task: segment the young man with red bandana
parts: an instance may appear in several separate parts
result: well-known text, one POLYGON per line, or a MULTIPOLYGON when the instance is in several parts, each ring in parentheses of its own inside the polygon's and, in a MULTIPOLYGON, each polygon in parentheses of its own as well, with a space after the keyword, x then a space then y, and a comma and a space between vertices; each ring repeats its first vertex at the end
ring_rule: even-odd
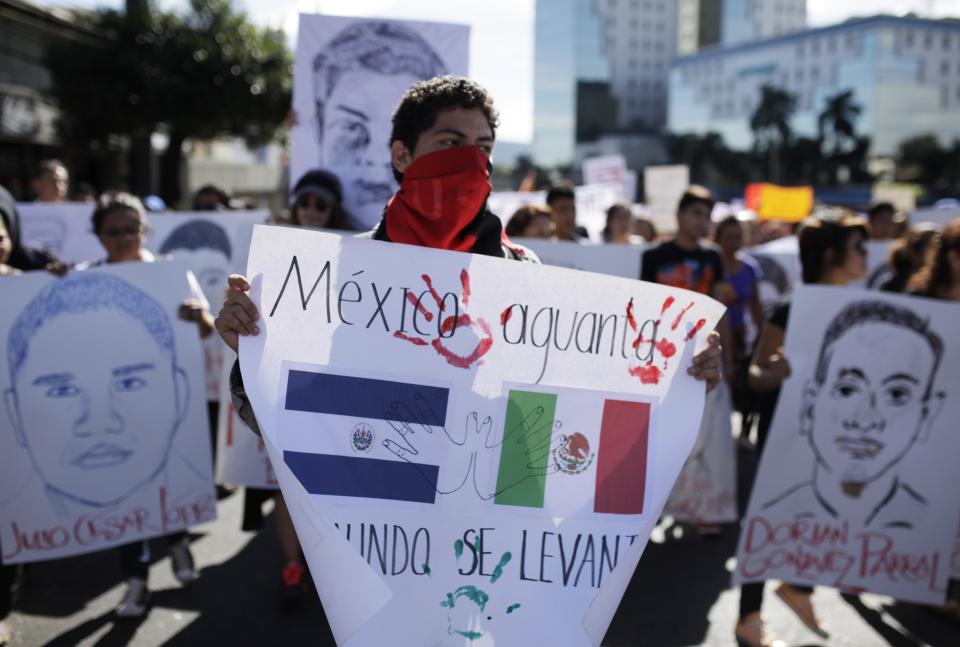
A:
MULTIPOLYGON (((385 207, 381 221, 374 230, 362 235, 378 240, 537 262, 530 252, 510 242, 504 232, 501 220, 487 208, 486 201, 492 189, 490 182, 491 160, 499 118, 490 96, 482 87, 464 77, 442 76, 414 84, 404 95, 392 117, 391 163, 400 188, 385 207)), ((222 338, 232 349, 237 350, 239 335, 259 335, 257 307, 248 296, 250 285, 245 277, 233 274, 228 281, 228 295, 215 324, 222 338)), ((696 356, 688 372, 712 389, 720 380, 719 339, 714 332, 708 348, 696 356)), ((243 420, 255 431, 259 430, 243 386, 238 363, 231 374, 231 391, 235 408, 243 420)))

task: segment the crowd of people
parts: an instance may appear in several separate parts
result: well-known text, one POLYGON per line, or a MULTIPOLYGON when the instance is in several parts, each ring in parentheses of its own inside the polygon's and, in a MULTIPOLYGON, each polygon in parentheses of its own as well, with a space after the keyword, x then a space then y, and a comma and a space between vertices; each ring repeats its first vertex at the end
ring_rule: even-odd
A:
MULTIPOLYGON (((888 203, 873 205, 864 217, 843 208, 820 209, 804 222, 790 225, 734 214, 715 220, 717 205, 709 189, 692 185, 677 204, 675 233, 658 232, 652 221, 635 216, 631 203, 610 204, 602 234, 603 244, 645 245, 641 279, 710 295, 729 308, 710 347, 695 358, 690 372, 713 388, 720 379, 726 380, 744 423, 743 436, 756 424, 756 451, 762 453, 781 385, 791 375, 791 365, 783 350, 791 300, 788 293, 765 312, 760 299, 761 268, 747 248, 784 235, 797 235, 803 284, 843 286, 863 278, 866 272, 866 242, 875 239, 893 240, 882 290, 960 302, 960 219, 941 229, 911 223, 888 203)), ((532 261, 536 255, 509 239, 531 237, 588 244, 590 235, 578 222, 573 184, 559 182, 548 189, 545 204, 528 204, 502 220, 485 207, 490 188, 487 160, 494 146, 498 117, 491 98, 482 88, 464 78, 441 77, 416 84, 405 96, 393 119, 394 133, 416 128, 414 139, 393 137, 392 161, 401 189, 385 206, 382 219, 369 238, 532 261), (406 101, 415 96, 421 111, 412 124, 406 101), (418 199, 427 190, 436 192, 434 202, 418 199)), ((107 263, 156 261, 145 245, 149 213, 158 218, 168 207, 155 195, 140 199, 125 192, 107 191, 98 196, 88 184, 70 185, 67 168, 55 159, 41 163, 30 189, 37 202, 92 201, 91 227, 104 248, 104 259, 68 267, 48 251, 25 245, 14 197, 0 187, 0 275, 7 281, 24 271, 45 270, 61 276, 107 263)), ((298 179, 291 190, 287 211, 272 221, 295 227, 347 230, 350 218, 344 207, 344 186, 330 170, 313 169, 298 179)), ((249 282, 234 275, 225 287, 225 303, 209 304, 200 293, 184 301, 178 316, 196 324, 201 339, 217 334, 235 351, 239 336, 258 333, 256 308, 247 295, 249 282)), ((260 527, 260 504, 272 497, 283 560, 278 589, 292 604, 310 592, 309 578, 293 525, 278 491, 248 491, 244 529, 260 527)), ((117 617, 141 617, 148 608, 147 568, 152 541, 140 541, 116 549, 127 590, 116 610, 117 617)), ((775 645, 760 614, 763 584, 742 587, 736 636, 744 645, 775 645)), ((827 631, 811 603, 811 589, 782 584, 775 591, 809 628, 822 635, 827 631)), ((199 577, 185 532, 166 536, 175 578, 185 585, 199 577)), ((237 204, 223 189, 209 184, 196 192, 190 208, 199 211, 229 210, 237 204)), ((258 428, 238 371, 232 371, 230 387, 236 409, 253 430, 258 428)), ((9 612, 17 568, 0 565, 0 623, 9 612)), ((943 611, 960 623, 960 603, 951 598, 943 611)), ((0 624, 0 645, 9 637, 9 628, 0 624)), ((211 429, 216 426, 216 409, 211 409, 211 429)))

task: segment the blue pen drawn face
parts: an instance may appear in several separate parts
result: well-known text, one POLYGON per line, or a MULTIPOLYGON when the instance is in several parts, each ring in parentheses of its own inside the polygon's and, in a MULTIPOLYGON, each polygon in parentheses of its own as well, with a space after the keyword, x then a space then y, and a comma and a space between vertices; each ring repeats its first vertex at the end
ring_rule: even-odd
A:
POLYGON ((93 312, 60 314, 44 324, 29 341, 31 349, 17 375, 15 386, 23 439, 44 483, 69 497, 93 505, 109 505, 120 500, 157 475, 164 466, 185 399, 184 383, 175 368, 169 351, 162 348, 141 322, 121 311, 105 307, 93 312), (39 349, 64 349, 60 352, 43 352, 39 349), (95 353, 77 351, 95 349, 95 353))

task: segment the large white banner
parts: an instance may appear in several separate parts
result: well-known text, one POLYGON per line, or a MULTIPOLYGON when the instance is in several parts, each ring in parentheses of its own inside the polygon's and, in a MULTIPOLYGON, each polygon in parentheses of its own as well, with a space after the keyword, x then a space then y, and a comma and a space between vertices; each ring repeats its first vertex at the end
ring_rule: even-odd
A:
POLYGON ((955 475, 960 449, 956 420, 960 419, 960 373, 960 346, 955 335, 960 319, 960 305, 849 288, 801 286, 793 296, 785 348, 792 374, 783 386, 742 529, 735 578, 737 582, 777 579, 804 584, 823 584, 849 591, 870 591, 909 601, 929 603, 943 601, 957 526, 958 504, 955 475))
POLYGON ((518 238, 513 240, 535 252, 543 264, 585 271, 594 272, 631 279, 638 279, 641 271, 642 256, 646 245, 580 244, 568 241, 559 241, 540 239, 518 238))
POLYGON ((163 535, 216 518, 199 338, 196 324, 177 319, 178 307, 190 294, 184 266, 173 262, 131 263, 74 273, 61 279, 42 271, 0 281, 0 337, 5 344, 0 375, 4 412, 0 419, 0 539, 4 563, 39 561, 95 551, 149 537, 163 535))
MULTIPOLYGON (((601 240, 601 233, 606 224, 606 210, 611 206, 626 199, 622 185, 618 183, 608 183, 578 186, 574 188, 577 217, 577 224, 587 229, 590 239, 596 242, 601 240)), ((490 195, 487 202, 488 208, 506 224, 517 209, 528 204, 546 204, 546 191, 535 192, 495 192, 490 195)))
MULTIPOLYGON (((223 302, 227 277, 232 273, 244 273, 253 225, 265 222, 270 213, 266 210, 199 212, 179 212, 150 214, 146 246, 156 254, 168 256, 184 263, 195 275, 211 310, 215 316, 223 302)), ((216 333, 203 340, 206 381, 206 397, 208 401, 218 401, 220 396, 221 369, 229 350, 216 333)))
POLYGON ((679 520, 697 523, 723 523, 737 521, 737 501, 736 446, 732 434, 730 390, 724 380, 720 385, 707 396, 700 431, 695 445, 683 468, 665 507, 665 513, 679 520))
POLYGON ((242 374, 337 643, 361 645, 407 644, 437 645, 599 644, 699 429, 704 386, 685 373, 695 351, 723 313, 723 306, 703 296, 658 285, 496 258, 258 226, 254 232, 248 272, 260 313, 260 336, 240 338, 242 374))
POLYGON ((85 203, 36 203, 18 203, 17 208, 21 223, 21 239, 24 244, 50 250, 62 261, 68 264, 99 260, 106 257, 106 253, 93 231, 91 218, 95 206, 85 203))
POLYGON ((391 170, 390 153, 391 117, 404 92, 416 82, 445 74, 468 76, 469 27, 465 25, 301 14, 294 70, 293 107, 296 118, 291 134, 292 148, 290 171, 291 186, 308 170, 319 167, 334 172, 344 186, 344 205, 355 229, 370 229, 379 222, 383 208, 398 187, 391 170))

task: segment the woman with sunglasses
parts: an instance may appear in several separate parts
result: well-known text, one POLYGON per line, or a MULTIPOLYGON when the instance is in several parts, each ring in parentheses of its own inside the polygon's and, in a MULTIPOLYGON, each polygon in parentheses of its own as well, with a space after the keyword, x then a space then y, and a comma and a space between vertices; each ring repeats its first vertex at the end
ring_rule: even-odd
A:
POLYGON ((335 175, 322 169, 314 169, 305 173, 297 182, 291 195, 290 210, 290 220, 293 225, 304 227, 330 229, 348 229, 348 218, 342 203, 343 196, 341 183, 335 175))

